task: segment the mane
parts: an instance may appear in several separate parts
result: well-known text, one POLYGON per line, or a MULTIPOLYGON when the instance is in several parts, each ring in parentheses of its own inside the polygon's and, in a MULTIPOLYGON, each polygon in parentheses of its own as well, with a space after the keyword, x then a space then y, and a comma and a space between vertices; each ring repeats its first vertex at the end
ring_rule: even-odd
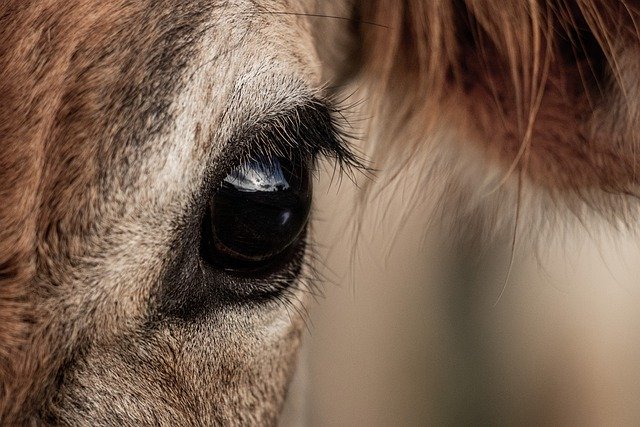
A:
MULTIPOLYGON (((638 196, 639 181, 635 171, 640 165, 635 153, 640 142, 637 131, 640 118, 639 88, 637 77, 640 67, 638 60, 640 9, 637 1, 571 0, 460 0, 438 1, 412 0, 381 0, 373 2, 362 0, 357 4, 361 21, 377 24, 359 26, 362 43, 359 78, 366 90, 370 115, 379 119, 370 127, 368 140, 372 145, 371 155, 378 167, 388 171, 389 183, 413 166, 420 171, 415 177, 414 199, 423 197, 426 177, 433 181, 434 172, 425 165, 441 159, 441 166, 451 178, 443 191, 460 195, 469 186, 460 175, 471 175, 469 169, 454 171, 456 163, 468 165, 464 157, 477 156, 471 168, 482 169, 482 176, 471 177, 472 184, 486 185, 477 192, 493 193, 499 190, 514 208, 502 208, 518 218, 524 186, 545 193, 543 204, 562 206, 581 218, 587 212, 596 212, 613 221, 630 213, 629 202, 638 196), (462 148, 455 142, 447 142, 448 148, 436 146, 447 125, 453 124, 458 137, 443 139, 468 141, 462 148), (443 150, 451 151, 439 157, 443 150), (631 196, 623 201, 619 196, 631 196)), ((500 203, 495 197, 484 204, 500 203)))

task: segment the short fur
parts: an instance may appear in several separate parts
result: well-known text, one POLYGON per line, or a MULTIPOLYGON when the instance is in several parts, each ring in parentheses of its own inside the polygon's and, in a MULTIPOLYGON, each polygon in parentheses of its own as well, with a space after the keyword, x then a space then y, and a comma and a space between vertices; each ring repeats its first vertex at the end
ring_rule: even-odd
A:
POLYGON ((462 209, 455 218, 463 223, 481 211, 481 232, 520 223, 528 229, 568 222, 567 209, 582 220, 590 212, 631 223, 638 191, 638 128, 640 121, 639 3, 628 0, 344 0, 337 2, 306 0, 180 0, 104 1, 6 0, 0 6, 0 295, 0 419, 3 424, 44 423, 71 425, 166 425, 274 423, 283 402, 303 324, 304 286, 293 287, 291 301, 219 307, 192 320, 162 317, 158 302, 161 286, 181 286, 169 272, 180 260, 181 237, 210 168, 221 168, 219 156, 240 128, 262 116, 279 114, 328 88, 327 97, 354 91, 366 123, 362 138, 371 145, 376 167, 430 195, 441 192, 443 209, 462 209))
MULTIPOLYGON (((251 2, 172 1, 113 2, 17 0, 3 3, 0 65, 3 99, 0 123, 2 130, 2 221, 2 337, 0 416, 3 424, 39 423, 100 425, 211 424, 273 422, 280 409, 303 322, 278 301, 212 312, 197 324, 155 318, 154 300, 172 258, 172 247, 212 158, 216 157, 234 131, 262 114, 279 114, 318 89, 310 37, 295 15, 275 15, 251 2), (295 49, 285 40, 298 39, 295 49)), ((301 289, 291 304, 295 308, 303 298, 301 289)), ((285 2, 269 5, 290 11, 285 2)))

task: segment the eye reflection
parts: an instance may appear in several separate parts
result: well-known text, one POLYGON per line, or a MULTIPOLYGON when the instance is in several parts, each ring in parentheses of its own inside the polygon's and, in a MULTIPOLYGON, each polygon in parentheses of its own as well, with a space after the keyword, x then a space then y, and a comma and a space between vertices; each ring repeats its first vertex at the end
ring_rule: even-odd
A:
POLYGON ((223 181, 235 187, 238 191, 247 192, 272 192, 289 189, 289 184, 286 179, 280 163, 276 158, 268 162, 270 163, 252 161, 241 166, 233 170, 223 181))
POLYGON ((292 161, 278 156, 264 160, 247 162, 237 167, 225 177, 220 188, 213 197, 210 203, 208 231, 208 257, 209 261, 223 268, 233 270, 251 270, 265 266, 282 254, 298 240, 307 223, 311 202, 311 185, 310 172, 306 162, 299 159, 292 161))

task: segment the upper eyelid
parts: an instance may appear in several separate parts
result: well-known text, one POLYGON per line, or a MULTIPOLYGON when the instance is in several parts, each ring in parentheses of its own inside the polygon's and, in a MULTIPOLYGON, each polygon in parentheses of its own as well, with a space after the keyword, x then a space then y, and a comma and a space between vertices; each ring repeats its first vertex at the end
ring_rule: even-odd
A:
POLYGON ((341 116, 341 112, 323 100, 311 98, 308 100, 278 114, 271 114, 238 130, 228 141, 223 149, 211 162, 203 182, 204 186, 195 194, 196 200, 204 200, 218 189, 227 175, 240 164, 250 160, 258 160, 275 156, 290 158, 306 158, 314 163, 317 158, 326 158, 334 161, 338 170, 353 179, 353 171, 371 172, 364 160, 348 145, 348 136, 336 118, 341 116))
POLYGON ((336 116, 340 115, 340 111, 323 100, 309 99, 308 101, 291 109, 254 124, 235 136, 233 146, 240 148, 242 158, 249 159, 259 156, 267 157, 277 155, 285 157, 298 156, 307 156, 315 158, 320 155, 335 160, 341 169, 349 169, 368 170, 363 159, 355 153, 348 143, 348 136, 344 127, 337 121, 336 116))

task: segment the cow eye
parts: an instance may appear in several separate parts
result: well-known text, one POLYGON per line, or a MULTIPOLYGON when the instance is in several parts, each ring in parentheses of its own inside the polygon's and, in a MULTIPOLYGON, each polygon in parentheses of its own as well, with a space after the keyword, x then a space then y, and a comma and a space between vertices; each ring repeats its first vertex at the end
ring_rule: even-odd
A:
POLYGON ((275 156, 270 158, 248 161, 234 168, 224 179, 221 185, 209 202, 208 213, 205 217, 203 243, 205 259, 218 268, 235 271, 256 271, 270 266, 277 262, 281 262, 300 239, 308 220, 311 203, 311 179, 309 162, 302 159, 291 160, 275 156))

